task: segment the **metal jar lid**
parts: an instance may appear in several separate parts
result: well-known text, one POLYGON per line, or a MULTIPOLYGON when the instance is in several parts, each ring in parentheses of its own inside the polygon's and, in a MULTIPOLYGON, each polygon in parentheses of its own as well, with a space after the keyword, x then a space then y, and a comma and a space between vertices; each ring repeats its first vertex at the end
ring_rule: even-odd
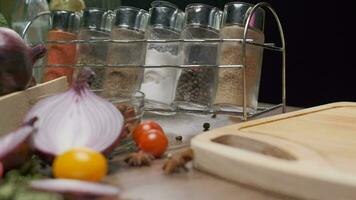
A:
POLYGON ((83 11, 83 13, 81 21, 81 27, 89 28, 89 29, 93 30, 106 31, 110 31, 110 28, 108 28, 107 21, 108 15, 106 11, 102 9, 91 7, 93 8, 88 8, 83 11))
POLYGON ((149 11, 150 15, 149 24, 149 26, 154 27, 158 27, 170 29, 180 32, 182 31, 184 20, 184 12, 180 10, 177 6, 171 3, 164 1, 155 1, 151 3, 151 7, 149 11))
POLYGON ((188 25, 195 25, 213 28, 214 29, 219 30, 220 28, 222 13, 218 8, 203 4, 197 3, 195 4, 191 4, 186 7, 185 11, 186 17, 185 24, 188 25))
POLYGON ((57 29, 70 32, 76 32, 79 30, 80 18, 79 14, 75 12, 69 11, 58 10, 55 10, 51 11, 51 24, 50 28, 53 29, 57 29))
MULTIPOLYGON (((232 2, 227 4, 226 4, 224 8, 223 21, 223 26, 236 24, 239 25, 243 26, 247 18, 250 11, 254 5, 252 4, 241 2, 232 2)), ((250 22, 249 27, 257 29, 263 32, 264 28, 265 16, 265 11, 261 8, 260 8, 256 10, 256 11, 253 15, 250 22)))
POLYGON ((122 6, 115 10, 116 17, 115 15, 114 25, 118 27, 125 28, 127 28, 141 31, 145 31, 146 29, 149 16, 148 12, 142 9, 126 6, 122 6))

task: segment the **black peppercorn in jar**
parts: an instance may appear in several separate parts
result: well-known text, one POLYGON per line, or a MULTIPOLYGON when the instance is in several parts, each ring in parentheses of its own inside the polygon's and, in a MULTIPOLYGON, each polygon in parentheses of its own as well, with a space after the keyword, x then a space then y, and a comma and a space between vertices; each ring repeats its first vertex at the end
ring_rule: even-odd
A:
MULTIPOLYGON (((203 42, 191 42, 183 44, 183 49, 182 64, 187 65, 201 65, 196 67, 181 69, 179 74, 175 96, 175 100, 174 103, 179 107, 177 108, 192 110, 208 110, 210 107, 216 91, 217 73, 218 48, 219 44, 216 42, 211 42, 207 43, 203 42)), ((217 8, 202 4, 191 4, 186 7, 186 15, 185 28, 182 35, 183 39, 215 39, 219 38, 219 33, 220 21, 222 13, 217 8)))
POLYGON ((208 106, 211 102, 210 98, 215 92, 214 87, 216 80, 215 75, 216 77, 216 69, 212 69, 206 68, 207 69, 199 68, 188 69, 182 70, 180 78, 178 83, 175 100, 178 101, 186 101, 193 104, 200 104, 208 106))

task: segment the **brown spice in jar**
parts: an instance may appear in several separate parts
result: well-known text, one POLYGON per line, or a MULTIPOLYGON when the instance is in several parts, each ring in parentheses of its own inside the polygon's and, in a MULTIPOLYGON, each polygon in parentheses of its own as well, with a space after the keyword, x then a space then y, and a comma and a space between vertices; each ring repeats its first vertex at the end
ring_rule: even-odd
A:
MULTIPOLYGON (((219 68, 219 80, 217 93, 214 104, 222 107, 227 105, 232 106, 243 107, 243 71, 239 68, 219 68)), ((263 53, 263 48, 251 45, 247 45, 246 48, 246 91, 247 107, 251 109, 257 109, 259 86, 263 53)), ((221 47, 220 64, 225 65, 233 64, 235 65, 242 64, 242 44, 240 43, 224 42, 221 47)), ((238 25, 231 25, 223 28, 220 33, 222 38, 227 39, 241 39, 243 36, 244 28, 238 25)), ((256 43, 264 44, 264 35, 262 32, 254 30, 249 30, 248 35, 248 39, 252 39, 256 43)))
MULTIPOLYGON (((121 93, 125 95, 132 94, 139 89, 141 83, 143 78, 143 68, 139 67, 113 67, 105 70, 104 81, 104 97, 119 97, 121 93)), ((117 65, 135 65, 140 66, 144 65, 146 44, 141 42, 136 43, 113 43, 109 45, 108 55, 107 60, 108 64, 117 65)), ((112 30, 111 35, 111 39, 122 40, 129 40, 144 39, 144 33, 136 31, 123 28, 117 28, 112 30)))
MULTIPOLYGON (((106 59, 108 48, 108 42, 101 41, 96 43, 89 43, 77 44, 77 63, 86 66, 95 64, 104 65, 106 64, 106 59)), ((109 39, 109 33, 101 31, 88 30, 82 29, 78 35, 78 39, 90 41, 88 40, 102 40, 109 39)), ((99 90, 103 89, 103 80, 105 72, 105 67, 98 67, 96 68, 92 68, 95 74, 95 77, 90 87, 95 90, 99 90)))

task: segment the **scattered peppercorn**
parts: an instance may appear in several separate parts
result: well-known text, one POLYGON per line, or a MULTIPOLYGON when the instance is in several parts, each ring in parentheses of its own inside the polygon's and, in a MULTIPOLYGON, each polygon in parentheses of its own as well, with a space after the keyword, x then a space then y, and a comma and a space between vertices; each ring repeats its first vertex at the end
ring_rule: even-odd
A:
POLYGON ((178 141, 182 141, 183 137, 181 136, 177 136, 174 138, 178 141))
POLYGON ((203 129, 204 132, 209 130, 210 128, 210 123, 204 123, 203 125, 204 131, 203 129))
POLYGON ((212 118, 216 118, 217 116, 217 114, 213 114, 212 117, 212 118))

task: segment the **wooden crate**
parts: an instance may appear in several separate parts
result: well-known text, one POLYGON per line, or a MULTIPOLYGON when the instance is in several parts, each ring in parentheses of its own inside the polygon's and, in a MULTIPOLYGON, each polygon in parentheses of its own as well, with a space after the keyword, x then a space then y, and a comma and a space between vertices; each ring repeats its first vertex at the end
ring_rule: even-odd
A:
POLYGON ((48 95, 64 91, 68 89, 66 77, 63 77, 58 79, 41 84, 39 84, 33 87, 23 91, 12 93, 8 95, 2 96, 0 98, 0 135, 5 134, 17 128, 21 124, 23 119, 28 111, 34 103, 36 103, 39 98, 48 95))

